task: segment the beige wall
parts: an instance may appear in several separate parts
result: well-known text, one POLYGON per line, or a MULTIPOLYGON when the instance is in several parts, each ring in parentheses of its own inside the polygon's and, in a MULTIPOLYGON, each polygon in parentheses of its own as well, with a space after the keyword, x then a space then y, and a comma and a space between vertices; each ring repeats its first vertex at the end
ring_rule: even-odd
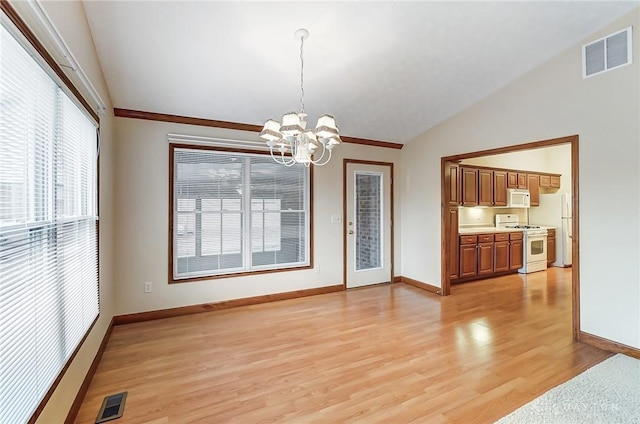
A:
POLYGON ((640 242, 640 65, 638 29, 639 8, 590 37, 585 42, 604 36, 631 25, 635 25, 633 37, 634 64, 587 79, 581 78, 581 45, 575 46, 476 104, 411 141, 403 148, 400 181, 402 189, 402 275, 440 286, 440 243, 441 225, 440 190, 440 157, 577 134, 580 138, 579 166, 581 311, 581 330, 638 348, 640 344, 640 242), (610 217, 614 205, 617 216, 610 217))
MULTIPOLYGON (((42 2, 49 16, 92 83, 106 103, 108 114, 100 119, 101 137, 100 178, 100 249, 99 253, 100 267, 100 317, 67 370, 58 386, 39 417, 37 423, 47 424, 64 422, 73 401, 99 348, 113 315, 112 253, 113 237, 113 216, 112 212, 113 200, 112 180, 113 136, 113 122, 112 107, 95 50, 82 5, 78 2, 42 2)), ((13 6, 59 63, 65 63, 56 53, 30 8, 27 2, 10 2, 13 6)), ((81 86, 72 72, 68 72, 68 76, 81 91, 81 86)), ((83 92, 86 99, 90 102, 88 93, 83 92)))
POLYGON ((527 209, 521 208, 468 207, 459 207, 459 226, 495 226, 495 214, 508 214, 517 215, 520 223, 528 223, 528 218, 527 209))
POLYGON ((549 147, 513 152, 502 154, 477 157, 463 160, 462 163, 501 168, 508 168, 561 174, 561 187, 557 191, 558 193, 571 191, 571 148, 570 144, 563 144, 549 147))
MULTIPOLYGON (((331 224, 330 215, 342 215, 342 175, 343 157, 399 163, 400 150, 365 146, 344 143, 334 150, 333 158, 328 165, 314 168, 314 264, 316 269, 293 271, 174 284, 168 284, 168 133, 174 133, 232 139, 260 140, 256 133, 123 118, 115 118, 116 135, 115 196, 117 200, 116 209, 115 259, 116 263, 116 315, 213 302, 342 284, 342 224, 331 224), (143 284, 146 280, 153 283, 153 293, 143 293, 143 284)), ((396 216, 399 216, 398 190, 396 189, 396 216)), ((399 242, 396 242, 396 258, 400 258, 399 242)))

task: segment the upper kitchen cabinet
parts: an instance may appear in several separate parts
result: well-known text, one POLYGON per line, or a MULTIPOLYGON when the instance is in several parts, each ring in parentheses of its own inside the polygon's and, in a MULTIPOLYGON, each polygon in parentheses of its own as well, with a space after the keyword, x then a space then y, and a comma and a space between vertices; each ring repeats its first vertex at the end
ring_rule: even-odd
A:
POLYGON ((528 188, 530 195, 530 206, 534 207, 539 206, 540 192, 540 175, 536 174, 527 174, 527 178, 528 188))
POLYGON ((517 188, 523 189, 527 189, 528 188, 527 181, 527 174, 518 172, 517 175, 517 188))
POLYGON ((508 175, 509 173, 505 171, 495 170, 493 173, 493 206, 507 206, 507 197, 508 175))
POLYGON ((461 203, 460 194, 459 171, 459 167, 457 163, 451 162, 445 162, 445 187, 448 187, 449 195, 448 202, 450 206, 456 206, 461 203))
POLYGON ((478 206, 478 169, 476 168, 461 167, 460 169, 462 192, 462 206, 478 206))
POLYGON ((508 203, 507 189, 512 188, 528 189, 530 193, 530 205, 534 207, 539 206, 540 192, 555 192, 560 186, 560 175, 541 172, 535 172, 479 166, 471 167, 450 162, 445 164, 445 187, 448 191, 448 206, 459 206, 472 207, 476 206, 499 207, 506 207, 508 203))
POLYGON ((539 186, 543 188, 550 188, 551 186, 551 176, 549 175, 540 175, 539 178, 539 186))
POLYGON ((494 206, 494 173, 492 170, 482 169, 478 169, 478 179, 479 183, 478 190, 478 206, 494 206))
POLYGON ((507 188, 517 189, 527 189, 527 174, 522 172, 518 172, 514 170, 507 172, 507 188))

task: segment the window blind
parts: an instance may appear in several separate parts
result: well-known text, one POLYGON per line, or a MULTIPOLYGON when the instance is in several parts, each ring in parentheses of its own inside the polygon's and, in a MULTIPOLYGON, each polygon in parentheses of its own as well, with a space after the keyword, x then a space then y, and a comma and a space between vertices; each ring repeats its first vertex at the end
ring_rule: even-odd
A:
POLYGON ((3 26, 1 36, 2 53, 0 57, 0 134, 0 379, 2 386, 0 393, 0 423, 27 422, 95 320, 99 313, 98 293, 96 183, 97 179, 96 126, 76 105, 3 26))
POLYGON ((197 146, 186 148, 172 146, 173 164, 173 259, 174 279, 185 279, 204 276, 236 273, 257 270, 287 268, 308 264, 309 224, 308 210, 309 170, 302 165, 287 167, 278 164, 266 155, 221 152, 197 146))

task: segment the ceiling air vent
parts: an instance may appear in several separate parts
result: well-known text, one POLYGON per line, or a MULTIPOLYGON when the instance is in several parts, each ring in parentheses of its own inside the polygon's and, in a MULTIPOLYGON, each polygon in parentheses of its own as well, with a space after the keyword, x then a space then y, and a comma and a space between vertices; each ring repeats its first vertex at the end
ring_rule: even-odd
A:
POLYGON ((583 78, 585 78, 632 63, 632 27, 627 28, 583 46, 583 78))

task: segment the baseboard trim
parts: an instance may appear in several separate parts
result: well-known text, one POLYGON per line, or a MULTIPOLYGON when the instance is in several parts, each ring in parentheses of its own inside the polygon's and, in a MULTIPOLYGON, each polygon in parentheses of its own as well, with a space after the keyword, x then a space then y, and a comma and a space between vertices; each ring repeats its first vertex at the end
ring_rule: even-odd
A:
POLYGON ((264 295, 260 296, 238 299, 213 303, 209 303, 151 311, 131 314, 121 315, 114 317, 114 325, 120 325, 160 319, 200 313, 258 304, 304 297, 336 292, 344 290, 343 284, 325 287, 264 295))
POLYGON ((437 294, 438 295, 442 295, 442 288, 428 284, 408 277, 401 276, 399 277, 395 277, 400 279, 400 282, 407 284, 426 291, 437 294))
POLYGON ((393 279, 392 283, 402 283, 402 277, 400 276, 394 276, 393 279))
POLYGON ((580 330, 578 340, 585 343, 599 348, 608 351, 616 353, 621 353, 635 358, 640 359, 640 349, 616 342, 581 331, 580 330))
POLYGON ((114 325, 114 320, 113 317, 104 335, 101 343, 94 359, 91 364, 91 365, 75 398, 64 422, 64 424, 73 424, 81 407, 83 401, 88 391, 89 387, 96 372, 99 364, 108 344, 114 325))

